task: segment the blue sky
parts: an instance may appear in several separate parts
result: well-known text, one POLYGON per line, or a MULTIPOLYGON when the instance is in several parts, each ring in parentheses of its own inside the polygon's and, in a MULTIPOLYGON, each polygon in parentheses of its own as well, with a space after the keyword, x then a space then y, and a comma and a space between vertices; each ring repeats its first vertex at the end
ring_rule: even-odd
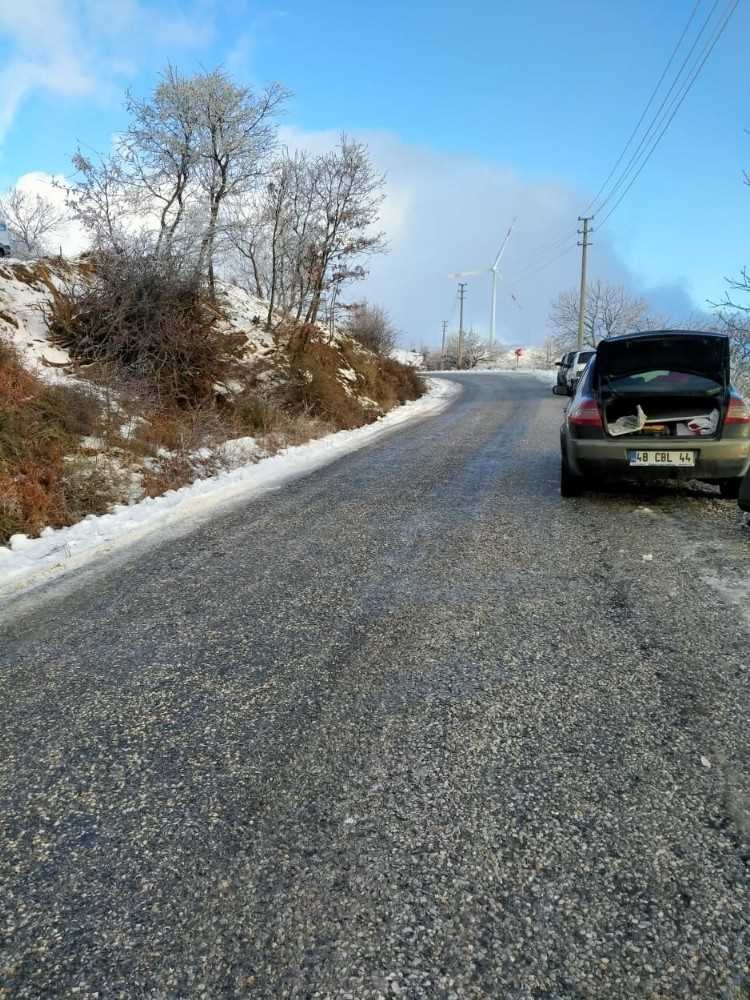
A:
MULTIPOLYGON (((0 0, 0 185, 29 172, 65 173, 75 142, 104 149, 123 122, 121 96, 125 86, 146 94, 167 58, 184 70, 221 63, 248 84, 278 79, 294 92, 284 120, 289 134, 313 146, 343 128, 367 139, 392 183, 392 205, 385 218, 394 228, 392 260, 374 267, 371 288, 414 338, 428 337, 452 301, 452 287, 437 280, 447 271, 481 266, 515 213, 519 230, 508 252, 508 281, 525 265, 534 246, 573 231, 576 217, 604 179, 642 109, 693 6, 694 0, 463 2, 353 4, 331 0, 277 4, 234 0, 181 3, 153 0, 39 0, 0 0), (429 304, 417 301, 426 279, 414 257, 429 257, 429 304), (404 274, 406 252, 413 270, 404 274)), ((723 277, 746 263, 750 189, 742 185, 742 169, 750 167, 750 109, 746 51, 750 40, 750 1, 743 1, 654 156, 592 249, 592 271, 647 292, 661 308, 680 312, 723 294, 723 277)), ((507 332, 518 339, 538 340, 549 298, 575 281, 576 252, 515 288, 528 311, 506 315, 507 332)), ((702 0, 695 23, 706 16, 713 0, 702 0)), ((475 287, 473 302, 484 302, 484 288, 475 287)), ((477 303, 476 324, 481 327, 484 313, 477 303)))

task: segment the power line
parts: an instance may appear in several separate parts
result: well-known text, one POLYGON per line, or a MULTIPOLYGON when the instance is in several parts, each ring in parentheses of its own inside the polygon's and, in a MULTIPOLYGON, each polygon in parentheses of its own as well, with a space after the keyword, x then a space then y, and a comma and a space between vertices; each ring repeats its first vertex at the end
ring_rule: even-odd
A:
POLYGON ((519 272, 515 276, 507 280, 509 284, 517 283, 521 279, 533 276, 550 266, 558 260, 575 250, 577 246, 577 238, 575 235, 564 238, 569 245, 564 248, 550 259, 540 264, 538 260, 531 261, 519 272))
POLYGON ((667 63, 646 104, 634 128, 613 167, 594 198, 584 210, 584 216, 593 208, 618 168, 637 133, 663 82, 699 8, 702 0, 697 0, 684 28, 668 59, 667 63))
MULTIPOLYGON (((677 102, 677 108, 682 102, 679 89, 671 104, 667 106, 670 99, 692 57, 697 45, 710 23, 721 0, 714 0, 714 4, 703 23, 679 69, 637 146, 617 180, 596 210, 600 213, 616 194, 618 190, 627 179, 631 171, 635 169, 644 148, 651 140, 669 114, 677 102)), ((695 62, 688 71, 687 89, 689 90, 695 77, 690 78, 690 73, 694 71, 695 62)), ((698 62, 710 43, 710 42, 707 43, 698 55, 698 62)), ((699 73, 706 56, 697 68, 699 73)), ((679 86, 684 87, 684 83, 679 86)))
POLYGON ((732 0, 724 19, 718 28, 713 38, 703 49, 703 57, 687 83, 672 110, 661 131, 657 136, 629 182, 605 217, 598 225, 599 231, 603 227, 630 190, 658 145, 688 94, 704 65, 724 31, 740 0, 732 0))

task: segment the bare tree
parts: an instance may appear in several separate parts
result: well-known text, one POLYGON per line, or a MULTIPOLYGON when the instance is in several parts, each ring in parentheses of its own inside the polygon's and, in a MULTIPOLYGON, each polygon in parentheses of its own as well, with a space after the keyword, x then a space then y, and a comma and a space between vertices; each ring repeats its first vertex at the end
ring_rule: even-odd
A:
POLYGON ((94 250, 121 253, 128 242, 129 223, 136 217, 136 210, 129 193, 130 189, 122 160, 116 153, 106 156, 87 155, 79 147, 71 160, 78 175, 74 183, 65 189, 67 205, 71 213, 89 234, 94 250))
POLYGON ((119 147, 127 169, 127 178, 141 211, 154 213, 158 220, 157 253, 164 247, 169 252, 184 216, 195 178, 200 136, 196 106, 196 90, 192 80, 181 75, 173 67, 167 66, 150 100, 140 100, 127 93, 126 109, 132 117, 119 147))
POLYGON ((0 210, 4 216, 16 249, 24 255, 33 256, 48 252, 48 238, 66 219, 66 213, 53 204, 54 203, 40 193, 31 194, 13 186, 0 200, 0 210))
POLYGON ((191 83, 200 138, 198 158, 199 178, 208 213, 207 225, 200 249, 200 258, 207 268, 210 288, 215 288, 214 257, 220 214, 227 200, 238 197, 252 190, 267 167, 276 141, 275 117, 289 94, 276 82, 257 95, 247 88, 237 86, 221 69, 192 77, 191 83))
POLYGON ((378 220, 385 179, 374 171, 366 145, 351 140, 343 133, 337 150, 317 158, 313 166, 311 189, 315 199, 317 230, 309 247, 309 266, 311 277, 311 292, 305 320, 310 324, 316 321, 324 289, 336 289, 349 280, 362 278, 366 273, 360 261, 361 257, 386 251, 385 233, 372 230, 378 220))
POLYGON ((274 310, 299 322, 315 323, 322 313, 333 330, 343 287, 366 274, 362 258, 385 249, 384 234, 375 231, 384 180, 372 171, 366 148, 343 137, 337 150, 314 158, 298 151, 292 156, 286 153, 272 162, 262 184, 250 195, 239 199, 231 229, 234 250, 244 264, 246 278, 244 283, 269 301, 267 321, 270 327, 274 310))
MULTIPOLYGON (((461 356, 460 369, 473 369, 483 362, 490 360, 491 354, 485 341, 472 330, 464 334, 460 352, 461 356)), ((455 335, 447 339, 444 362, 446 369, 459 368, 459 337, 455 335)))
POLYGON ((125 105, 130 119, 113 152, 106 157, 85 155, 79 148, 72 161, 79 177, 68 191, 68 202, 79 220, 90 233, 95 248, 122 253, 136 235, 151 253, 179 254, 207 275, 213 293, 215 258, 232 220, 223 218, 225 207, 251 195, 267 168, 276 138, 275 117, 287 94, 279 84, 272 84, 259 94, 234 84, 221 69, 185 76, 168 66, 151 97, 142 100, 128 94, 125 105))
MULTIPOLYGON (((750 296, 750 273, 747 266, 743 266, 737 278, 725 277, 729 289, 720 303, 710 303, 717 311, 717 327, 728 335, 730 343, 730 353, 733 381, 746 398, 750 398, 750 298, 741 301, 740 296, 750 296)), ((744 184, 750 187, 750 174, 744 172, 744 184)))
MULTIPOLYGON (((623 286, 608 285, 598 280, 588 286, 584 327, 584 344, 595 348, 601 339, 640 329, 653 328, 653 321, 649 319, 649 304, 642 298, 635 298, 628 294, 623 286)), ((571 290, 560 294, 552 305, 549 320, 550 325, 554 331, 554 344, 559 352, 573 349, 576 343, 578 327, 579 294, 571 290)))

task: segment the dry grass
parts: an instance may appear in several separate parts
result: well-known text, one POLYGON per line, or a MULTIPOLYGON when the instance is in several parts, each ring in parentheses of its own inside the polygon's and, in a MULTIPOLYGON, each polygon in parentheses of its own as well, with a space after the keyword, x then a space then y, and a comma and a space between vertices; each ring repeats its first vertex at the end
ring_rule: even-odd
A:
POLYGON ((289 352, 293 378, 289 399, 294 410, 303 409, 333 425, 336 429, 351 429, 369 423, 394 406, 419 397, 424 391, 424 385, 418 373, 411 368, 362 348, 352 340, 346 340, 342 347, 330 344, 304 330, 300 335, 289 337, 289 352), (356 383, 343 378, 340 371, 345 365, 356 374, 356 383), (361 397, 374 401, 378 408, 366 405, 361 397))
POLYGON ((183 453, 164 456, 150 461, 142 476, 142 488, 145 496, 157 497, 171 490, 177 490, 193 482, 216 474, 220 469, 220 463, 215 456, 196 458, 183 453))
POLYGON ((80 454, 80 438, 95 433, 100 424, 101 405, 96 395, 76 387, 46 384, 24 369, 13 347, 0 340, 0 543, 4 543, 15 533, 37 534, 46 526, 58 527, 74 523, 88 513, 102 513, 117 498, 122 482, 107 463, 93 463, 80 454))

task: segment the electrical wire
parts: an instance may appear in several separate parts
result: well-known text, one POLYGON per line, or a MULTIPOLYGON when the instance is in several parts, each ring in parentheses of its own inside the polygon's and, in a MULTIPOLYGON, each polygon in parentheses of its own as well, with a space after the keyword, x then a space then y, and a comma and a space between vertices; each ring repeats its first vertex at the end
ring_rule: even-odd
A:
MULTIPOLYGON (((581 214, 587 215, 596 204, 620 165, 637 134, 663 83, 676 57, 700 7, 702 0, 696 0, 685 25, 669 56, 666 65, 653 89, 635 126, 613 166, 596 195, 581 214)), ((571 236, 565 236, 550 243, 543 243, 532 250, 526 264, 517 277, 521 277, 530 272, 537 273, 556 261, 571 249, 564 246, 570 241, 571 236), (538 257, 554 251, 559 248, 565 248, 562 252, 537 268, 538 257)), ((720 0, 715 0, 714 5, 698 36, 700 37, 720 0)), ((697 38, 686 58, 689 59, 697 43, 697 38)), ((663 106, 663 102, 655 116, 657 118, 663 106)), ((677 80, 685 64, 684 62, 676 78, 677 80)), ((667 98, 674 87, 674 82, 667 94, 667 98)), ((621 183, 621 179, 615 184, 615 188, 621 183)), ((597 210, 601 209, 606 201, 597 210)))
POLYGON ((651 93, 645 106, 635 126, 610 172, 597 193, 581 214, 585 216, 592 210, 620 165, 655 99, 658 92, 677 54, 701 4, 702 0, 696 0, 687 22, 680 36, 671 53, 663 71, 651 93))
MULTIPOLYGON (((538 259, 528 262, 524 268, 507 280, 509 284, 517 284, 520 280, 538 273, 576 249, 577 245, 577 238, 569 236, 563 241, 571 244, 549 259, 540 264, 538 259)), ((558 241, 558 247, 561 241, 558 241)), ((549 249, 552 249, 552 244, 549 249)))
POLYGON ((710 40, 705 43, 696 60, 688 69, 687 84, 680 82, 684 72, 689 63, 698 44, 719 6, 720 0, 714 0, 713 5, 663 99, 631 156, 615 183, 597 207, 597 213, 601 212, 617 193, 620 188, 629 178, 630 173, 636 169, 644 154, 648 159, 648 145, 667 118, 671 121, 674 116, 669 114, 675 106, 682 103, 681 95, 686 93, 685 86, 689 90, 695 77, 690 75, 699 72, 706 58, 705 53, 714 47, 710 40), (672 96, 679 82, 679 87, 674 97, 672 96), (696 63, 699 64, 697 72, 695 70, 696 63), (645 146, 646 153, 642 154, 645 146))
POLYGON ((738 5, 740 0, 732 0, 727 10, 726 15, 716 31, 713 37, 704 47, 701 54, 702 58, 693 72, 675 103, 673 103, 671 113, 643 158, 629 182, 603 220, 598 224, 597 229, 600 231, 617 208, 630 190, 655 150, 691 89, 694 83, 719 40, 738 5))

